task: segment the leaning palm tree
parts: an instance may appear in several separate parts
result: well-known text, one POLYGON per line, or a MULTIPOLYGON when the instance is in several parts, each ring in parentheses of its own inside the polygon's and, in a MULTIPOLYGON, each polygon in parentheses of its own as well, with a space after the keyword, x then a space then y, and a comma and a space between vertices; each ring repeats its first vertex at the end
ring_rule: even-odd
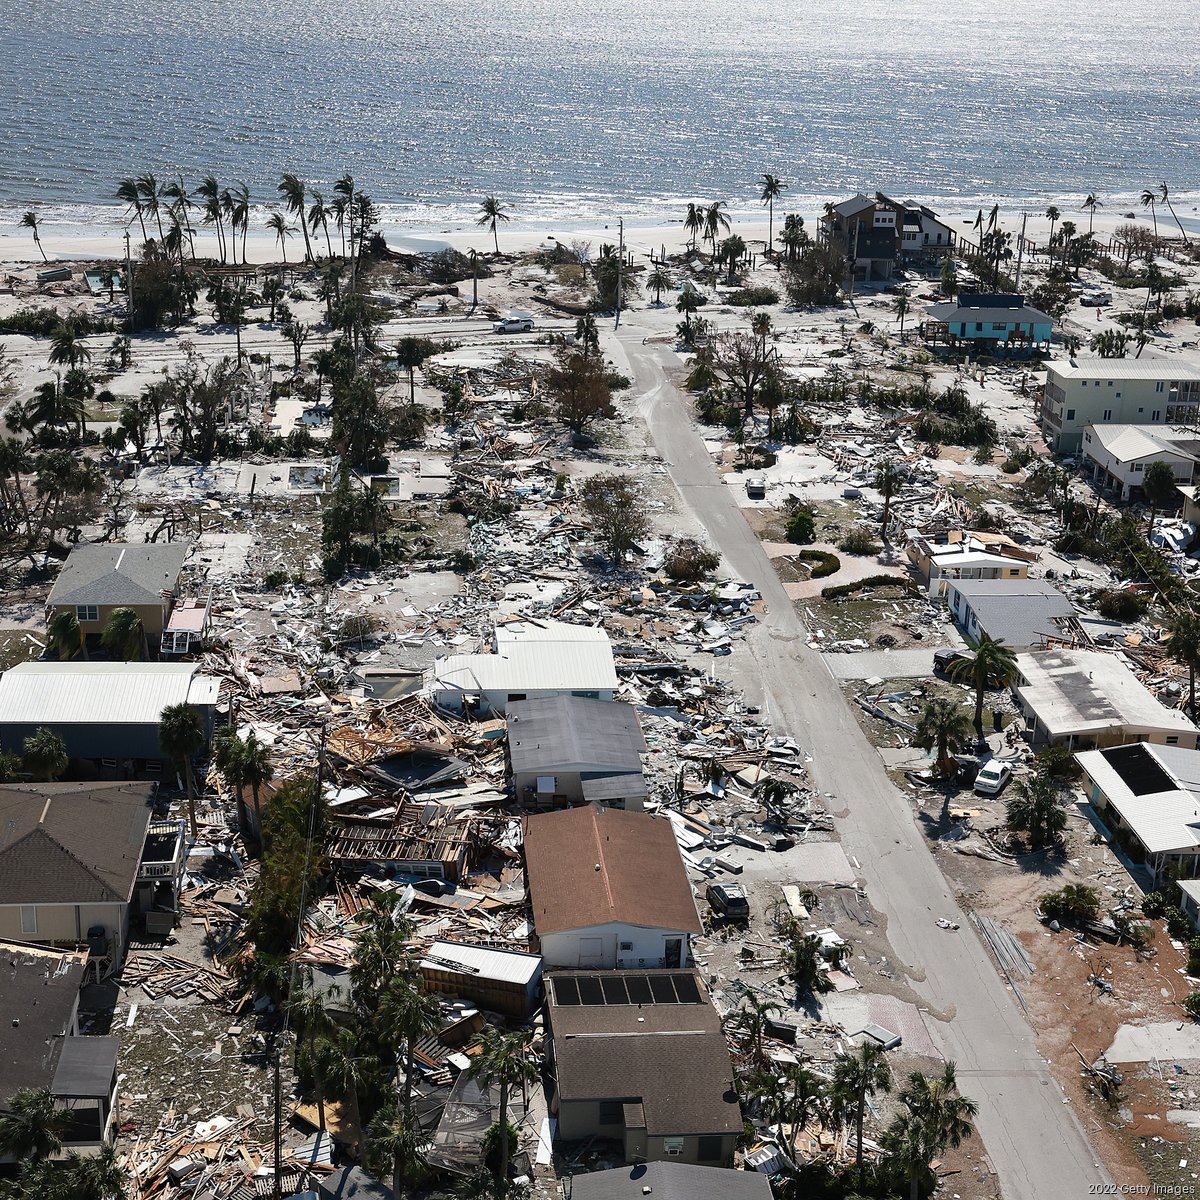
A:
POLYGON ((973 654, 971 659, 959 659, 951 664, 948 674, 952 680, 971 684, 975 691, 975 703, 974 726, 978 740, 982 742, 984 736, 982 721, 984 694, 988 687, 1004 686, 1011 682, 1016 673, 1016 656, 1013 650, 1004 643, 1003 639, 995 639, 983 634, 978 640, 968 639, 968 645, 973 654))
POLYGON ((34 241, 44 261, 47 261, 47 256, 41 243, 39 229, 39 219, 35 211, 30 210, 24 213, 20 223, 22 228, 28 228, 31 232, 34 241))
POLYGON ((883 508, 880 533, 881 539, 886 540, 888 527, 890 520, 892 501, 900 489, 903 478, 895 462, 889 458, 884 461, 877 470, 874 482, 875 487, 883 500, 883 508))
POLYGON ((717 242, 721 235, 731 230, 731 221, 727 213, 727 205, 725 201, 715 201, 708 204, 703 210, 704 236, 711 241, 713 257, 717 256, 717 242))
POLYGON ((268 218, 267 225, 274 233, 281 248, 284 264, 287 265, 286 244, 286 239, 292 236, 294 232, 288 225, 285 215, 280 212, 275 212, 268 218))
POLYGON ((766 1061, 763 1040, 770 1014, 782 1012, 782 1004, 767 997, 762 997, 755 991, 748 989, 743 993, 741 1006, 725 1018, 726 1027, 741 1032, 749 1042, 751 1058, 756 1065, 763 1065, 766 1061))
POLYGON ((769 210, 767 251, 769 255, 772 251, 773 233, 773 205, 775 200, 779 198, 787 187, 777 176, 768 173, 761 176, 762 188, 760 199, 762 203, 766 204, 769 210))
POLYGON ((912 739, 914 745, 923 750, 936 752, 935 765, 940 776, 945 777, 955 773, 956 766, 951 751, 969 745, 972 728, 965 710, 952 699, 936 698, 926 703, 919 717, 912 739))
POLYGON ((48 361, 51 365, 64 366, 73 369, 91 361, 92 356, 91 351, 80 338, 75 324, 70 320, 60 320, 51 332, 48 361))
POLYGON ((865 1041, 853 1049, 842 1051, 835 1059, 833 1074, 833 1097, 836 1110, 853 1119, 856 1132, 856 1167, 859 1189, 862 1189, 864 1168, 863 1161, 863 1127, 868 1098, 880 1092, 891 1092, 892 1082, 891 1070, 885 1052, 878 1043, 865 1041))
POLYGON ((1190 608, 1180 607, 1172 612, 1165 624, 1165 631, 1168 637, 1167 649, 1171 657, 1188 668, 1189 682, 1188 711, 1194 721, 1196 717, 1196 674, 1200 666, 1200 615, 1190 608))
POLYGON ((1167 184, 1165 181, 1160 184, 1160 197, 1162 202, 1166 204, 1179 229, 1185 246, 1191 246, 1187 233, 1174 209, 1170 199, 1170 192, 1167 184))
POLYGON ((305 222, 307 193, 306 184, 293 173, 284 173, 277 188, 285 201, 288 211, 297 216, 300 229, 304 237, 305 251, 305 262, 312 261, 311 245, 307 226, 305 222))
POLYGON ((64 740, 47 727, 39 727, 23 744, 22 760, 24 769, 36 780, 47 781, 55 780, 65 772, 69 764, 69 759, 64 740))
POLYGON ((495 196, 488 196, 483 199, 476 222, 477 226, 490 228, 494 236, 495 252, 499 256, 498 237, 498 223, 509 223, 510 217, 503 204, 495 196))
POLYGON ((1141 194, 1140 201, 1143 208, 1149 208, 1152 215, 1154 234, 1154 242, 1157 247, 1159 238, 1157 227, 1156 206, 1160 195, 1155 191, 1150 189, 1145 189, 1141 194))
POLYGON ((190 221, 190 211, 194 205, 181 175, 162 188, 162 196, 170 202, 170 208, 183 228, 193 262, 195 258, 194 233, 190 221))
POLYGON ((18 1161, 24 1160, 41 1161, 58 1153, 62 1148, 62 1140, 72 1124, 71 1113, 58 1107, 49 1091, 21 1088, 13 1094, 0 1121, 0 1151, 18 1161))
POLYGON ((162 192, 154 174, 146 173, 137 178, 135 185, 142 200, 143 210, 155 218, 158 228, 160 245, 163 240, 163 231, 160 207, 160 201, 162 192))
POLYGON ((48 624, 48 647, 56 654, 60 661, 70 660, 78 656, 87 657, 86 653, 85 638, 75 612, 69 609, 62 609, 55 614, 48 624))
POLYGON ((122 606, 113 609, 108 616, 100 637, 101 644, 109 654, 123 661, 128 662, 145 658, 146 636, 144 625, 139 615, 133 608, 122 606))
POLYGON ((1094 217, 1097 208, 1103 206, 1101 201, 1097 195, 1093 193, 1089 193, 1082 204, 1083 209, 1089 212, 1089 228, 1088 232, 1090 237, 1093 231, 1094 217))
POLYGON ((684 229, 688 236, 687 243, 690 248, 695 248, 699 239, 703 234, 705 221, 704 207, 693 202, 689 202, 683 225, 684 229))
POLYGON ((209 174, 202 179, 196 190, 196 194, 202 201, 203 216, 202 223, 214 225, 217 235, 219 255, 222 263, 226 262, 226 247, 223 224, 223 214, 221 206, 221 189, 215 176, 209 174))
POLYGON ((515 1086, 525 1087, 539 1079, 538 1067, 526 1057, 528 1050, 527 1035, 519 1034, 506 1035, 494 1026, 488 1026, 481 1038, 481 1049, 468 1071, 468 1077, 479 1081, 485 1088, 496 1082, 500 1086, 499 1120, 501 1154, 496 1174, 497 1188, 502 1198, 506 1193, 511 1149, 509 1145, 507 1113, 510 1089, 515 1086))
POLYGON ((195 757, 203 748, 206 740, 203 724, 198 710, 184 701, 164 707, 160 715, 158 735, 161 749, 179 767, 184 778, 191 834, 194 840, 197 834, 197 825, 195 811, 195 783, 192 763, 195 757))
POLYGON ((126 178, 119 183, 114 196, 128 205, 130 222, 135 215, 140 223, 143 243, 148 241, 144 218, 143 198, 136 179, 126 178))
POLYGON ((662 266, 657 266, 646 276, 645 283, 648 290, 653 290, 655 295, 654 302, 656 306, 660 304, 662 291, 671 287, 672 283, 670 276, 662 266))
POLYGON ((311 193, 312 201, 307 216, 309 227, 315 237, 319 228, 323 231, 327 245, 327 256, 331 261, 333 257, 328 225, 329 208, 325 203, 322 193, 314 189, 311 193))

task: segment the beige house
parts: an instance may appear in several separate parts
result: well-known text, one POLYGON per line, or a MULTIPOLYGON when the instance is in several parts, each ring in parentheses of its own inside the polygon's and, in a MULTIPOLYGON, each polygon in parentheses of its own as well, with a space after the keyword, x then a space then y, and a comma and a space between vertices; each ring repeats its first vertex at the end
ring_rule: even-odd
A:
POLYGON ((156 649, 171 612, 183 565, 190 548, 186 543, 108 543, 78 545, 70 553, 47 600, 47 621, 63 611, 75 614, 85 637, 100 634, 114 608, 128 607, 137 612, 145 629, 150 649, 156 649))
POLYGON ((1020 546, 1005 535, 999 533, 956 530, 937 535, 925 535, 910 529, 906 554, 926 582, 929 596, 935 598, 945 596, 948 582, 960 580, 1028 579, 1030 563, 1037 560, 1037 552, 1020 546))
POLYGON ((0 938, 73 946, 92 943, 100 973, 123 959, 131 908, 147 911, 159 903, 174 908, 185 857, 182 822, 152 822, 152 808, 157 789, 154 783, 108 784, 46 783, 0 786, 0 938))

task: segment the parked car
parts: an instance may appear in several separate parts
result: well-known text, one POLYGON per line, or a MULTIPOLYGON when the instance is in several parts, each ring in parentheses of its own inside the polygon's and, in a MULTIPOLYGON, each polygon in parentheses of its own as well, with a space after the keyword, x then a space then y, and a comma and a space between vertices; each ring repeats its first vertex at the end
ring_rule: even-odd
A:
POLYGON ((748 897, 740 884, 725 882, 721 883, 711 882, 706 887, 706 899, 714 912, 738 920, 748 920, 750 913, 748 897))
POLYGON ((942 674, 946 674, 955 663, 962 661, 971 661, 973 655, 968 651, 952 649, 942 649, 935 651, 933 658, 934 672, 942 674))
POLYGON ((761 476, 751 476, 746 481, 746 491, 749 499, 764 499, 766 495, 766 490, 767 486, 765 478, 761 476))
POLYGON ((984 764, 979 770, 975 778, 974 791, 980 794, 999 794, 1012 777, 1012 768, 1006 763, 993 758, 984 764))
POLYGON ((526 317, 508 317, 495 322, 493 330, 497 333, 510 333, 531 332, 534 328, 533 319, 526 317))

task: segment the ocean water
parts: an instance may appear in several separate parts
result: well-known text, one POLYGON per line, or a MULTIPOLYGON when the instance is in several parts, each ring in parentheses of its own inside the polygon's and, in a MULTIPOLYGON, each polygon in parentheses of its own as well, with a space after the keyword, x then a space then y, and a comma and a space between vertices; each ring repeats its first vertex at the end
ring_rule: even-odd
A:
POLYGON ((289 169, 319 188, 348 171, 381 205, 389 223, 448 226, 469 221, 481 195, 496 194, 526 223, 565 224, 621 215, 645 223, 677 216, 688 198, 725 198, 735 211, 758 211, 755 177, 770 170, 789 182, 793 206, 870 188, 965 207, 998 199, 1030 205, 1097 192, 1125 208, 1141 188, 1167 180, 1189 213, 1200 177, 1200 2, 1149 6, 1108 0, 963 0, 953 7, 912 0, 830 0, 811 8, 779 0, 743 0, 714 9, 681 0, 366 0, 340 6, 297 0, 120 0, 6 0, 0 7, 0 226, 7 233, 22 210, 37 206, 47 227, 122 220, 112 194, 117 179, 147 171, 194 181, 211 171, 225 184, 246 181, 259 204, 272 203, 278 174, 289 169))

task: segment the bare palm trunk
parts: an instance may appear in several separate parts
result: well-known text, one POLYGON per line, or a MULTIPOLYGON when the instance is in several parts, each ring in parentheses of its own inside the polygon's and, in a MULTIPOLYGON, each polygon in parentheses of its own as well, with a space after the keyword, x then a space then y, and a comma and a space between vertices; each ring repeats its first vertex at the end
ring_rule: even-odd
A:
POLYGON ((183 762, 190 831, 192 840, 196 840, 198 833, 196 814, 194 778, 190 758, 185 758, 183 762))
POLYGON ((498 1188, 501 1200, 507 1195, 508 1185, 508 1172, 510 1153, 508 1134, 507 1112, 509 1093, 509 1084, 503 1080, 500 1085, 500 1133, 501 1151, 498 1180, 498 1188))

